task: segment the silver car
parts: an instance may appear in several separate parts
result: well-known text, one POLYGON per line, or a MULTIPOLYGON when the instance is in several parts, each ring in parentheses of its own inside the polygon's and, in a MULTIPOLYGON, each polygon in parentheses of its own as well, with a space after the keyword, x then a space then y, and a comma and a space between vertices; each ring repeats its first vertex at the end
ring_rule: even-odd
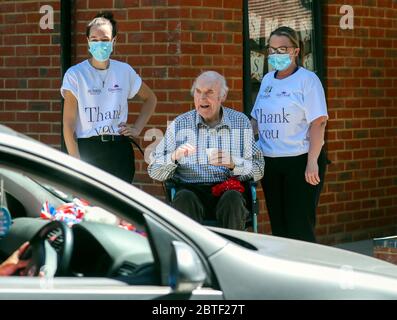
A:
POLYGON ((31 261, 22 274, 0 278, 0 299, 204 299, 211 300, 231 299, 235 300, 248 299, 397 299, 397 266, 366 256, 326 246, 264 235, 216 228, 207 228, 193 221, 156 198, 90 165, 1 126, 0 131, 0 177, 2 181, 2 206, 7 207, 13 219, 11 229, 0 241, 0 256, 3 261, 25 241, 31 241, 26 257, 31 261), (67 214, 65 207, 74 209, 77 202, 82 208, 80 219, 68 220, 61 213, 67 214), (52 216, 47 208, 52 208, 52 216))

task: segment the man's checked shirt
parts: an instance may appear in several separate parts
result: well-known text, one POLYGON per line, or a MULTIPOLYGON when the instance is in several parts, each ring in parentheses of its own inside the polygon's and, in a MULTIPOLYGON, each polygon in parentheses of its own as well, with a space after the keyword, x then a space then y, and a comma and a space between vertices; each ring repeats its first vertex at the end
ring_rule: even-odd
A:
POLYGON ((151 154, 151 161, 148 167, 149 176, 155 180, 164 181, 171 178, 184 183, 196 183, 209 184, 222 182, 233 176, 242 181, 253 179, 257 182, 264 174, 264 161, 263 156, 254 139, 251 125, 247 116, 240 112, 222 106, 222 119, 216 127, 211 128, 205 124, 195 109, 177 117, 168 127, 164 137, 151 154), (224 166, 216 166, 209 164, 206 148, 216 148, 231 154, 235 167, 233 171, 224 166), (188 143, 196 148, 196 152, 175 162, 171 160, 171 154, 180 146, 188 143))

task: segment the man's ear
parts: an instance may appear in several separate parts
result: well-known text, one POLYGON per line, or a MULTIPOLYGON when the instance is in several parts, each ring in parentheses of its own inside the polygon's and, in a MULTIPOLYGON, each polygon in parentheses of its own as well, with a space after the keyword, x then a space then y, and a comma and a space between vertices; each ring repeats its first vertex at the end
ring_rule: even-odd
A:
POLYGON ((228 92, 226 92, 220 97, 221 103, 222 103, 226 100, 228 92))

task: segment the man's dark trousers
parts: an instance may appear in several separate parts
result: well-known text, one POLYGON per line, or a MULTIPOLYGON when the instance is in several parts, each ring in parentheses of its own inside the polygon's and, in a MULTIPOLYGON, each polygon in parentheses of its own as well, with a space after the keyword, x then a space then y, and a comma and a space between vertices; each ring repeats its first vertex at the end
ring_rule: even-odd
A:
POLYGON ((238 230, 244 230, 245 226, 245 222, 249 213, 246 207, 246 201, 242 193, 235 190, 228 190, 219 197, 215 197, 211 192, 212 185, 199 185, 193 184, 191 185, 185 184, 179 186, 172 204, 174 208, 180 211, 200 223, 202 223, 208 219, 212 220, 216 219, 218 222, 220 227, 238 230))

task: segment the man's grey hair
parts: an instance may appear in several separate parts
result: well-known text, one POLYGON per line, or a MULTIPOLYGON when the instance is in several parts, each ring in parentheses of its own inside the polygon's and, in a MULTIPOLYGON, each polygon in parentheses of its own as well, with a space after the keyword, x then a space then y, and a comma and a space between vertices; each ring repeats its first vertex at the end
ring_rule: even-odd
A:
POLYGON ((215 81, 219 82, 221 86, 220 91, 220 97, 224 100, 225 100, 229 89, 226 83, 226 80, 224 76, 215 71, 205 71, 200 74, 194 81, 191 90, 191 95, 194 96, 194 92, 195 92, 197 81, 202 78, 205 78, 211 81, 215 81))

